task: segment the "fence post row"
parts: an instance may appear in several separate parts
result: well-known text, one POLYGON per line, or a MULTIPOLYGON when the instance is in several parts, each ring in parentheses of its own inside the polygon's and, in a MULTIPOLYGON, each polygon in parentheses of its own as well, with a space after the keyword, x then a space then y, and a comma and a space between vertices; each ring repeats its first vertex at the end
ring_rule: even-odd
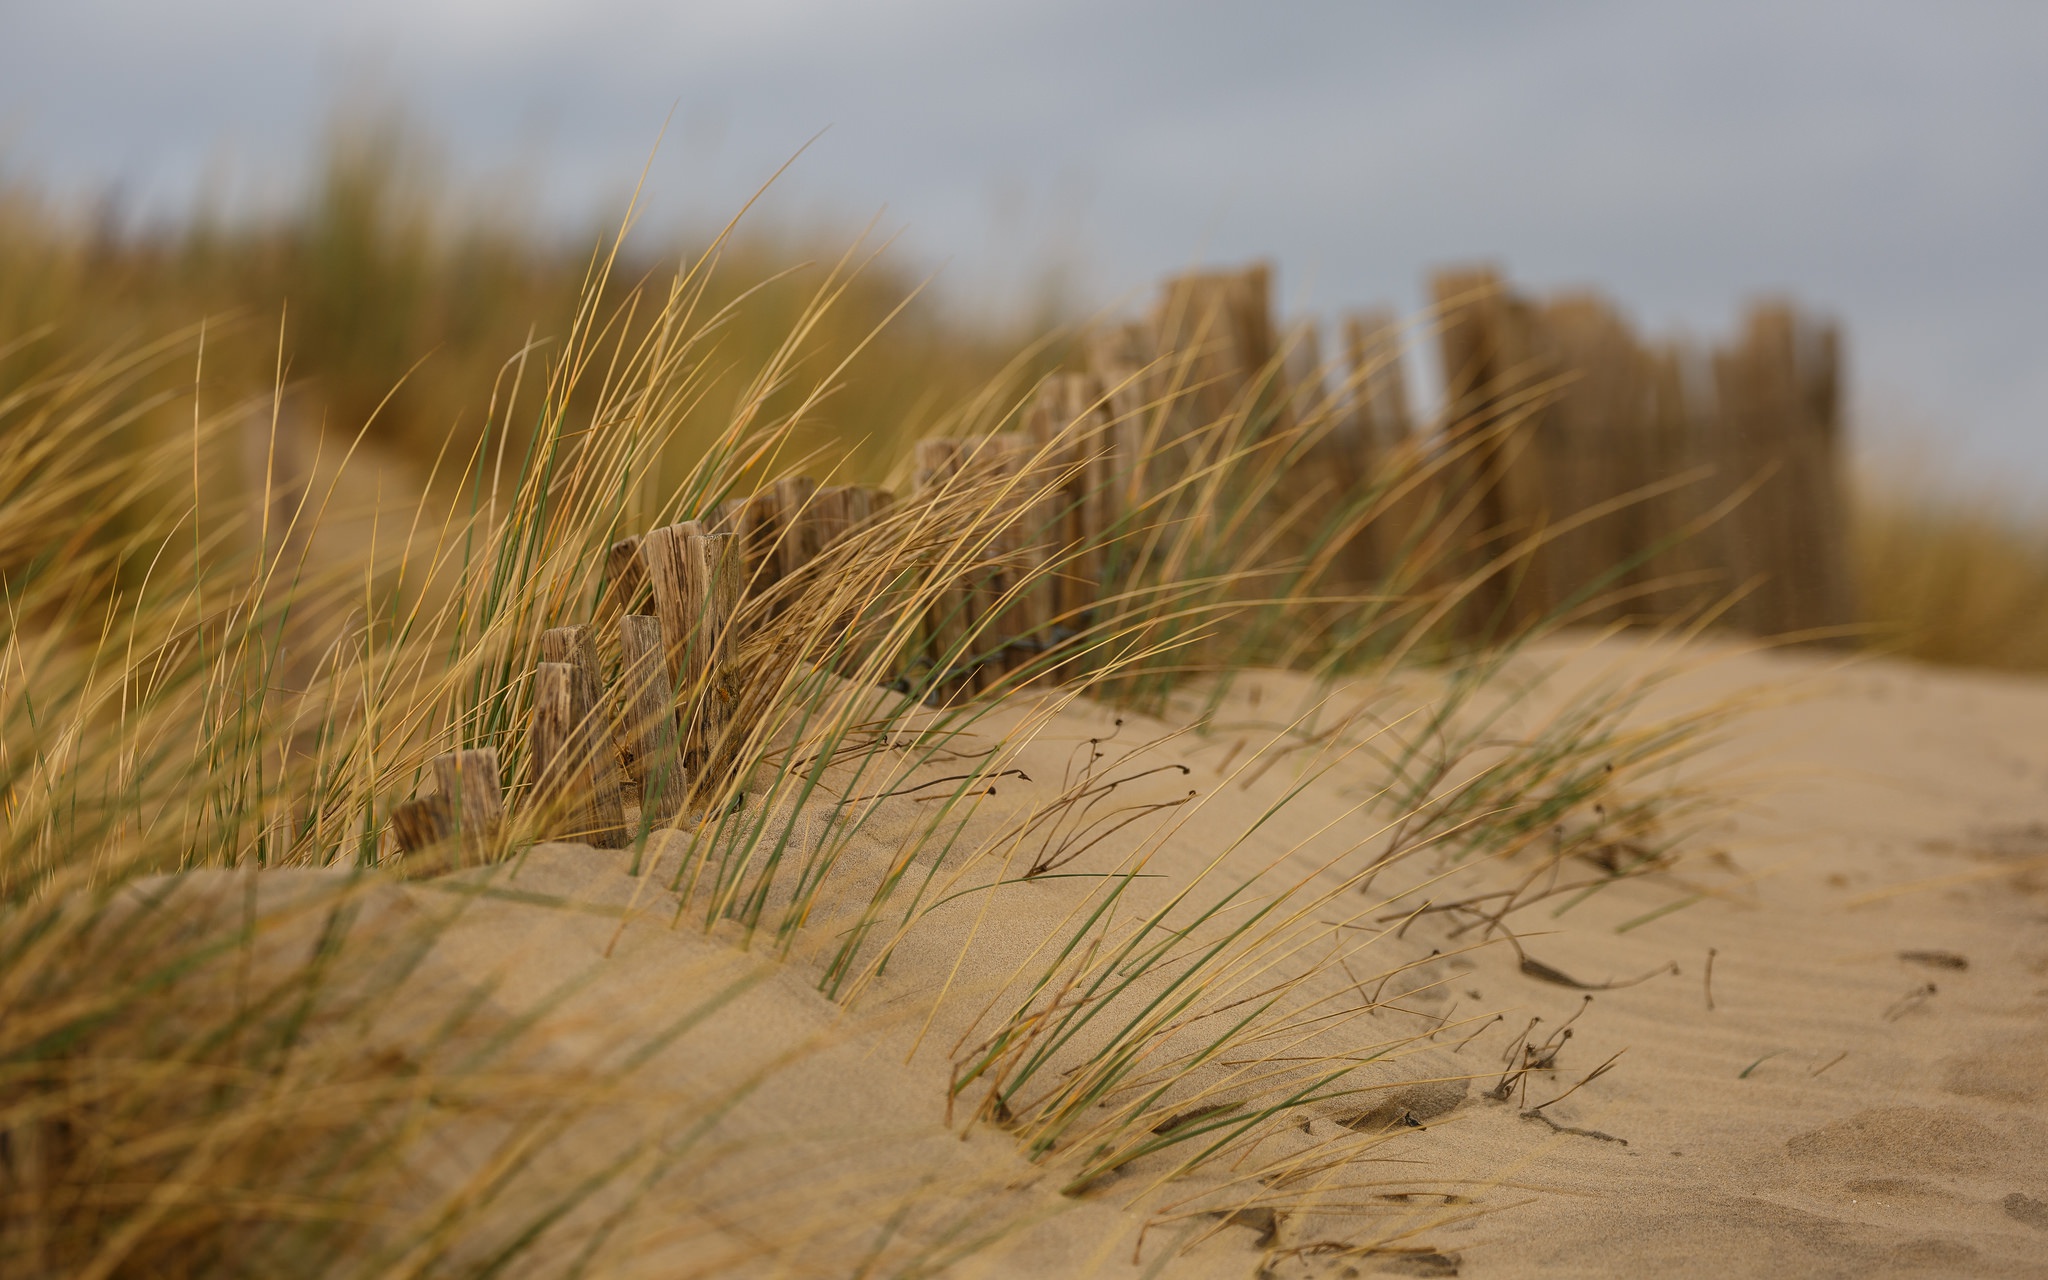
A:
MULTIPOLYGON (((1441 421, 1419 429, 1404 376, 1405 327, 1390 309, 1361 310, 1341 317, 1335 370, 1324 367, 1318 330, 1300 323, 1278 340, 1268 266, 1170 278, 1147 319, 1105 326, 1078 345, 1080 368, 1048 377, 1025 407, 1020 427, 978 442, 940 437, 915 443, 911 490, 929 499, 950 485, 1000 483, 991 543, 933 586, 910 653, 936 698, 986 690, 1002 672, 1075 675, 1080 660, 1046 656, 1087 628, 1098 602, 1121 590, 1158 481, 1192 462, 1196 433, 1221 420, 1245 432, 1315 425, 1300 483, 1325 486, 1357 530, 1331 563, 1340 584, 1385 594, 1448 586, 1499 563, 1513 566, 1482 581, 1452 624, 1480 636, 1564 611, 1579 621, 1656 620, 1694 608, 1703 597, 1741 591, 1726 620, 1761 635, 1827 630, 1852 621, 1843 523, 1840 334, 1779 301, 1754 305, 1735 341, 1717 348, 1643 340, 1606 300, 1584 292, 1531 300, 1484 267, 1438 272, 1430 282, 1444 393, 1441 421)), ((766 595, 752 613, 787 609, 791 593, 770 591, 889 507, 889 490, 787 477, 693 519, 621 538, 610 547, 594 622, 543 633, 533 692, 528 791, 550 834, 616 848, 629 842, 626 800, 637 800, 641 830, 677 821, 694 778, 708 795, 744 737, 733 665, 743 597, 766 595), (617 643, 617 687, 606 687, 598 639, 617 643)), ((461 858, 481 862, 501 843, 507 822, 496 751, 449 752, 431 762, 438 790, 395 806, 391 826, 402 851, 421 854, 459 837, 461 858)), ((886 605, 863 601, 852 630, 883 615, 886 605)), ((876 640, 846 655, 842 670, 861 670, 876 640)))
POLYGON ((1710 596, 1742 591, 1727 620, 1755 634, 1786 634, 1838 628, 1852 621, 1842 501, 1838 334, 1834 326, 1802 317, 1783 301, 1756 304, 1734 344, 1713 350, 1641 340, 1609 303, 1590 293, 1568 293, 1538 304, 1514 294, 1489 271, 1438 276, 1447 400, 1481 419, 1476 433, 1484 437, 1493 420, 1519 418, 1523 424, 1473 455, 1507 460, 1467 471, 1482 487, 1482 528, 1499 531, 1489 551, 1604 503, 1615 509, 1549 540, 1513 582, 1512 615, 1520 621, 1572 607, 1581 620, 1657 620, 1710 596))

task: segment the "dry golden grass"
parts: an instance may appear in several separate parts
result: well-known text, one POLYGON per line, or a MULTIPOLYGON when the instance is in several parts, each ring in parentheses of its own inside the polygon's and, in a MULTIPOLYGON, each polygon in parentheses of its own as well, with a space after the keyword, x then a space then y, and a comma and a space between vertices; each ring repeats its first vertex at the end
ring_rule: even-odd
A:
MULTIPOLYGON (((534 438, 536 379, 513 391, 513 361, 523 348, 545 363, 569 336, 559 328, 595 277, 587 237, 550 237, 499 212, 517 201, 466 201, 401 118, 345 118, 330 131, 320 178, 298 206, 260 221, 226 221, 203 210, 185 223, 125 232, 88 210, 58 205, 24 179, 0 176, 0 395, 143 350, 171 335, 207 330, 205 362, 157 359, 100 383, 93 411, 108 425, 107 446, 144 456, 148 443, 184 435, 190 406, 178 399, 196 383, 210 408, 249 405, 260 420, 280 379, 295 389, 282 406, 290 430, 345 444, 367 423, 367 443, 425 470, 444 449, 461 456, 489 431, 516 456, 534 438)), ((800 325, 807 329, 803 359, 756 410, 772 418, 795 407, 801 382, 861 353, 791 430, 791 457, 833 449, 844 480, 880 481, 912 441, 988 385, 1055 317, 1025 316, 1004 333, 962 323, 916 291, 920 281, 880 258, 847 275, 830 310, 809 310, 818 283, 847 249, 829 235, 750 231, 727 238, 700 306, 725 312, 689 406, 654 466, 657 484, 675 485, 718 436, 758 370, 800 325)), ((2048 534, 2022 503, 1940 493, 1899 473, 1859 477, 1852 548, 1860 613, 1880 646, 1934 662, 2029 670, 2048 663, 2042 619, 2048 608, 2048 534)), ((619 309, 632 285, 696 255, 684 236, 650 243, 638 236, 603 279, 600 311, 637 338, 654 322, 655 308, 619 309)), ((564 410, 586 420, 600 379, 591 379, 564 410)), ((1024 376, 1047 369, 1058 344, 1025 360, 1024 376)), ((225 497, 240 481, 229 475, 214 496, 225 497)))
MULTIPOLYGON (((696 259, 718 230, 637 234, 608 272, 599 272, 589 249, 601 233, 559 235, 518 220, 519 199, 465 195, 401 119, 344 119, 331 131, 319 176, 302 201, 276 215, 230 220, 200 210, 187 221, 132 230, 42 195, 30 181, 0 174, 0 389, 15 386, 205 325, 210 333, 202 383, 209 406, 267 401, 279 377, 303 391, 294 401, 345 439, 369 423, 369 439, 425 464, 450 443, 459 455, 480 439, 495 391, 516 452, 533 433, 537 404, 504 402, 507 363, 531 342, 537 359, 557 357, 569 336, 559 328, 594 281, 602 284, 601 313, 631 336, 645 335, 655 312, 617 307, 634 286, 696 259)), ((859 346, 862 360, 837 381, 830 403, 812 406, 794 444, 848 446, 848 467, 861 479, 878 479, 907 441, 996 374, 1045 317, 1029 317, 1012 333, 963 324, 918 289, 923 282, 876 245, 860 247, 864 270, 841 277, 842 295, 822 314, 811 307, 816 288, 856 237, 756 224, 719 242, 719 268, 699 302, 706 314, 747 298, 723 317, 697 400, 678 427, 667 481, 674 483, 722 428, 757 371, 801 325, 808 329, 801 373, 814 378, 859 346)), ((191 363, 123 388, 121 404, 140 408, 156 393, 185 391, 195 376, 191 363)), ((769 388, 766 413, 786 413, 801 394, 793 384, 769 388)), ((144 412, 126 433, 178 431, 178 419, 144 412)), ((567 411, 585 416, 602 380, 594 377, 567 411)))
MULTIPOLYGON (((694 1145, 723 1101, 699 1096, 603 1170, 556 1168, 548 1144, 619 1098, 626 1076, 542 1059, 520 1028, 457 1016, 425 1029, 407 1022, 409 967, 436 935, 361 932, 393 877, 427 872, 398 856, 385 817, 451 746, 495 745, 518 803, 540 632, 595 618, 614 539, 688 517, 793 470, 877 475, 927 420, 979 441, 1015 423, 1043 354, 1003 362, 937 328, 889 347, 905 286, 865 273, 859 251, 757 292, 759 262, 720 243, 672 273, 636 280, 622 252, 554 259, 460 247, 394 214, 372 151, 368 198, 333 179, 325 215, 353 229, 333 244, 286 229, 219 247, 59 245, 5 302, 16 332, 55 326, 0 367, 0 555, 8 596, 0 707, 7 826, 0 861, 0 1251, 10 1266, 90 1274, 570 1274, 592 1263, 565 1228, 581 1207, 715 1151, 694 1145), (250 323, 226 340, 182 311, 210 290, 262 313, 293 271, 314 272, 310 360, 341 452, 383 431, 429 473, 417 489, 361 514, 335 465, 243 493, 236 460, 283 430, 277 336, 250 323), (454 370, 377 410, 410 351, 446 339, 454 370), (898 370, 923 398, 858 388, 871 361, 898 370), (421 1172, 421 1150, 443 1141, 472 1157, 453 1174, 421 1172), (559 337, 535 348, 519 316, 553 307, 559 337), (262 268, 235 294, 212 253, 262 268), (382 271, 420 293, 353 295, 382 271), (472 331, 450 318, 477 295, 493 298, 472 331), (145 282, 117 305, 107 262, 145 282), (310 939, 312 956, 265 951, 276 938, 310 939), (871 436, 849 438, 859 403, 872 405, 871 436)), ((1160 906, 1126 909, 1143 860, 1115 869, 958 1051, 954 1092, 966 1121, 1002 1124, 1076 1196, 1135 1167, 1166 1196, 1160 1213, 1212 1211, 1173 1182, 1272 1137, 1303 1107, 1345 1095, 1358 1054, 1302 1039, 1356 1019, 1327 968, 1294 969, 1337 902, 1353 926, 1387 905, 1356 891, 1404 859, 1512 866, 1509 890, 1444 902, 1485 939, 1513 907, 1656 868, 1667 851, 1637 841, 1659 814, 1619 812, 1632 853, 1570 881, 1558 869, 1598 851, 1558 823, 1627 779, 1683 760, 1705 722, 1626 728, 1643 687, 1596 690, 1525 736, 1502 738, 1492 707, 1503 655, 1443 646, 1442 621, 1515 558, 1453 574, 1457 509, 1426 513, 1382 583, 1342 582, 1331 568, 1429 472, 1505 422, 1461 423, 1442 454, 1397 454, 1348 495, 1301 478, 1334 423, 1334 401, 1281 419, 1257 377, 1210 421, 1187 416, 1189 362, 1168 360, 1137 411, 1161 477, 1099 546, 1057 546, 1020 574, 1005 535, 1070 476, 1094 429, 1073 425, 1016 471, 971 466, 854 531, 800 574, 750 597, 734 666, 744 714, 683 824, 698 838, 666 892, 680 922, 762 940, 786 957, 854 867, 856 821, 805 850, 771 816, 901 784, 1013 690, 1056 677, 1105 701, 1155 708, 1198 676, 1221 686, 1254 662, 1387 677, 1427 654, 1446 691, 1432 715, 1402 728, 1350 723, 1271 749, 1376 766, 1375 839, 1334 880, 1197 877, 1160 906), (1100 553, 1120 566, 1115 591, 1060 620, 1066 639, 994 675, 996 607, 933 653, 919 627, 968 584, 1008 604, 1100 553), (984 699, 954 698, 962 667, 990 669, 984 699)), ((992 867, 1011 830, 946 863, 951 836, 1004 758, 1001 744, 934 798, 930 826, 819 951, 818 990, 853 1002, 944 888, 992 867)), ((528 844, 555 815, 523 803, 506 845, 528 844)), ((907 1238, 895 1272, 921 1275, 930 1243, 907 1238)), ((1319 1177, 1344 1163, 1334 1150, 1299 1160, 1319 1177)), ((30 246, 57 224, 19 210, 30 246)))
POLYGON ((1994 495, 1971 494, 1954 487, 1915 490, 1894 476, 1867 480, 1862 484, 1853 540, 1858 597, 1877 646, 1930 662, 2021 671, 2048 671, 2048 522, 2024 504, 1994 495))
MULTIPOLYGON (((212 483, 246 439, 245 410, 146 385, 204 367, 200 332, 17 386, 0 405, 8 462, 0 512, 10 610, 0 688, 8 827, 0 856, 0 969, 6 1248, 11 1263, 88 1274, 443 1274, 520 1263, 546 1272, 581 1249, 549 1233, 591 1198, 698 1155, 656 1134, 603 1169, 563 1171, 540 1153, 625 1089, 625 1077, 537 1059, 519 1031, 456 1015, 425 1029, 407 1024, 410 966, 435 939, 356 929, 397 860, 383 817, 438 750, 496 744, 517 802, 539 632, 592 617, 614 538, 696 513, 795 464, 804 415, 834 393, 837 363, 804 377, 855 263, 837 266, 678 483, 654 478, 713 377, 725 324, 708 255, 673 279, 607 304, 601 281, 578 305, 559 351, 529 368, 542 432, 501 452, 491 434, 450 439, 412 516, 312 556, 342 476, 295 481, 253 503, 212 483), (473 1153, 453 1175, 421 1182, 418 1152, 439 1142, 473 1153), (181 430, 122 435, 151 413, 181 430), (256 871, 260 879, 192 880, 203 869, 256 871), (313 937, 310 959, 272 942, 313 937)), ((802 857, 766 816, 818 796, 854 758, 853 786, 885 792, 994 704, 901 699, 882 716, 843 690, 898 679, 913 694, 938 695, 999 637, 969 626, 946 652, 919 658, 917 625, 966 580, 1013 569, 995 551, 1007 525, 1060 485, 1089 436, 1074 426, 1020 473, 968 469, 848 536, 806 573, 752 599, 753 634, 735 657, 746 706, 730 772, 700 784, 701 864, 673 885, 678 913, 792 944, 843 868, 837 843, 802 857), (918 749, 901 758, 883 748, 913 722, 918 749)), ((1329 538, 1357 537, 1421 459, 1401 463, 1312 529, 1287 465, 1329 420, 1275 426, 1256 384, 1213 423, 1178 415, 1171 369, 1152 414, 1163 479, 1110 535, 1124 568, 1118 592, 1065 621, 1070 639, 1002 675, 990 693, 1056 673, 1109 697, 1154 704, 1181 682, 1277 655, 1343 668, 1395 664, 1473 582, 1444 578, 1421 595, 1366 592, 1373 613, 1337 627, 1347 602, 1323 580, 1329 538)), ((1084 1070, 1042 1097, 1044 1055, 1021 1047, 1045 1016, 1031 995, 985 1029, 996 1057, 963 1065, 1041 1158, 1089 1100, 1117 1097, 1064 1177, 1078 1191, 1133 1161, 1167 1152, 1184 1172, 1258 1140, 1355 1069, 1344 1055, 1238 1076, 1258 1091, 1225 1127, 1155 1130, 1188 1101, 1187 1073, 1222 1054, 1282 1041, 1320 992, 1289 978, 1269 1014, 1189 1053, 1184 1028, 1298 947, 1306 912, 1370 871, 1329 886, 1276 885, 1269 905, 1187 953, 1246 887, 1206 903, 1200 881, 1115 944, 1125 962, 1096 1007, 1111 1008, 1163 982, 1184 996, 1113 1036, 1063 1032, 1084 1070)), ((826 995, 852 999, 918 919, 927 870, 916 848, 883 881, 817 978, 826 995)), ((1423 747, 1391 768, 1474 840, 1489 820, 1503 855, 1528 846, 1544 813, 1461 781, 1459 798, 1428 795, 1447 776, 1423 747)), ((1615 743, 1578 720, 1516 755, 1520 791, 1570 789, 1615 743)), ((964 431, 1000 427, 1024 401, 998 381, 953 417, 964 431)), ((1105 980, 1078 935, 1029 989, 1105 980)), ((928 832, 942 844, 998 756, 955 779, 928 832)), ((1012 597, 1076 565, 1091 549, 1053 546, 1034 574, 1003 579, 1012 597)), ((1438 842, 1441 815, 1383 854, 1391 862, 1438 842)), ((508 840, 522 845, 552 815, 525 804, 508 840)), ((701 1097, 668 1115, 683 1135, 720 1101, 701 1097)), ((1105 874, 1103 910, 1134 880, 1105 874)))

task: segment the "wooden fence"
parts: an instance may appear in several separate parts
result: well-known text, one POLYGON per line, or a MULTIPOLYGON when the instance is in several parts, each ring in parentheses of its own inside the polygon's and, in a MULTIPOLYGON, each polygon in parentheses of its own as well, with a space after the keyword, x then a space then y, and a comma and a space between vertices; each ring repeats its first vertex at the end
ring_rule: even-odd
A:
POLYGON ((1588 617, 1661 617, 1707 597, 1734 594, 1727 621, 1757 634, 1824 633, 1853 622, 1845 548, 1838 332, 1778 301, 1754 305, 1734 342, 1718 347, 1642 340, 1602 298, 1578 292, 1538 301, 1519 295, 1488 270, 1444 272, 1433 280, 1448 420, 1523 419, 1475 454, 1474 474, 1488 487, 1481 542, 1489 549, 1592 510, 1612 510, 1562 533, 1535 552, 1513 588, 1512 604, 1521 616, 1540 614, 1596 591, 1619 597, 1588 617))
POLYGON ((1712 600, 1727 600, 1726 623, 1764 636, 1838 631, 1855 620, 1846 562, 1839 338, 1836 329, 1777 301, 1756 304, 1733 342, 1718 346, 1644 339, 1606 301, 1588 292, 1532 300, 1486 269, 1446 270, 1432 278, 1432 313, 1407 327, 1387 309, 1355 312, 1340 320, 1336 359, 1325 362, 1318 330, 1304 324, 1284 333, 1272 320, 1269 270, 1255 267, 1170 280, 1149 322, 1115 331, 1094 367, 1108 379, 1143 355, 1157 360, 1187 349, 1192 416, 1215 415, 1263 390, 1278 426, 1310 404, 1339 402, 1328 442, 1316 455, 1345 487, 1366 483, 1390 455, 1439 453, 1445 460, 1434 488, 1364 531, 1352 560, 1354 581, 1369 586, 1386 574, 1420 514, 1468 506, 1462 538, 1440 573, 1453 575, 1512 560, 1477 592, 1469 615, 1518 624, 1562 610, 1585 620, 1660 619, 1712 600), (1433 423, 1417 424, 1406 385, 1403 349, 1433 340, 1443 375, 1442 408, 1433 423))
MULTIPOLYGON (((966 475, 1051 477, 1013 487, 989 553, 927 596, 905 687, 949 697, 969 695, 1022 665, 1045 664, 1122 578, 1120 538, 1188 434, 1223 419, 1254 435, 1304 429, 1297 464, 1310 480, 1341 496, 1390 473, 1412 477, 1347 544, 1331 573, 1367 589, 1399 575, 1421 533, 1437 530, 1442 553, 1429 569, 1433 584, 1473 582, 1462 625, 1490 632, 1560 613, 1588 621, 1676 616, 1721 598, 1727 622, 1758 633, 1822 632, 1850 621, 1840 486, 1839 339, 1778 302, 1754 307, 1736 341, 1714 349, 1642 340, 1606 302, 1585 293, 1532 301, 1483 269, 1439 273, 1431 317, 1411 331, 1384 310, 1344 317, 1330 362, 1314 327, 1276 325, 1266 267, 1174 278, 1148 317, 1090 335, 1071 369, 1040 384, 1015 430, 976 441, 941 437, 916 444, 908 485, 927 498, 966 475), (1400 359, 1412 333, 1436 340, 1444 376, 1442 411, 1428 424, 1416 422, 1400 359)), ((557 834, 615 848, 629 842, 628 802, 645 830, 677 817, 696 777, 717 776, 736 733, 732 659, 742 625, 777 602, 742 608, 896 503, 891 491, 791 477, 692 519, 614 544, 593 623, 546 631, 534 680, 523 800, 549 815, 557 834), (601 662, 594 634, 617 646, 612 663, 601 662)), ((409 853, 460 837, 465 853, 505 822, 499 759, 488 748, 435 758, 436 792, 397 806, 392 830, 409 853)))

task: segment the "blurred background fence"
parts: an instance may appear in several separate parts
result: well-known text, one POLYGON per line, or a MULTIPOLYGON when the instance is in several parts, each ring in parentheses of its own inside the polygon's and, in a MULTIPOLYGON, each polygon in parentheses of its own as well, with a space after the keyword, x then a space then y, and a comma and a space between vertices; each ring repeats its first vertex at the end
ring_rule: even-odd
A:
MULTIPOLYGON (((1433 573, 1474 572, 1533 538, 1541 543, 1473 591, 1455 623, 1475 633, 1562 608, 1590 621, 1668 618, 1692 603, 1733 598, 1721 620, 1759 635, 1855 627, 1881 644, 1939 660, 2028 668, 2048 666, 2048 547, 2035 518, 1987 484, 1964 494, 1929 466, 1850 474, 1840 339, 1833 327, 1782 303, 1763 304, 1719 344, 1647 337, 1601 298, 1579 293, 1533 299, 1485 269, 1441 272, 1421 318, 1361 310, 1324 329, 1277 316, 1270 272, 1260 268, 1186 275, 1168 284, 1144 318, 1038 343, 1074 310, 1051 290, 1032 313, 977 319, 926 293, 915 277, 828 237, 747 230, 722 243, 703 305, 720 313, 720 354, 683 413, 662 468, 678 475, 737 406, 763 394, 769 415, 802 411, 789 448, 841 459, 812 471, 842 484, 906 480, 916 440, 996 429, 990 406, 1060 370, 1082 377, 1138 368, 1164 348, 1196 352, 1185 412, 1196 417, 1244 399, 1276 426, 1309 418, 1337 425, 1306 445, 1302 478, 1327 484, 1327 503, 1361 489, 1386 457, 1441 455, 1445 463, 1341 549, 1329 580, 1365 590, 1406 557, 1404 542, 1444 507, 1457 510, 1463 529, 1433 573), (819 296, 836 301, 807 327, 796 376, 762 389, 749 380, 819 296), (1427 363, 1440 385, 1411 381, 1427 363)), ((133 227, 52 202, 23 180, 0 178, 0 395, 69 369, 149 351, 108 395, 138 458, 146 440, 190 431, 192 401, 254 405, 247 459, 204 478, 211 499, 232 501, 264 473, 332 466, 367 420, 356 505, 407 509, 437 462, 480 446, 516 460, 532 437, 542 384, 593 262, 587 237, 552 237, 462 205, 391 136, 342 135, 302 206, 243 223, 205 216, 133 227), (204 367, 168 338, 206 323, 204 367), (279 381, 292 390, 272 440, 270 404, 279 381)), ((624 254, 591 314, 610 316, 646 273, 702 247, 655 236, 624 254)), ((35 547, 2 547, 0 563, 23 564, 35 547)), ((652 307, 616 320, 637 335, 652 307)), ((191 483, 191 477, 139 477, 135 485, 191 483)))
MULTIPOLYGON (((810 652, 820 666, 939 705, 1035 680, 1081 680, 1113 650, 1169 637, 1130 607, 1143 596, 1185 597, 1219 537, 1288 544, 1306 570, 1284 574, 1283 595, 1335 606, 1330 639, 1358 629, 1338 619, 1392 600, 1422 632, 1480 641, 1561 622, 1676 622, 1715 617, 1770 635, 1846 637, 1853 622, 1841 488, 1838 334, 1780 302, 1756 306, 1738 338, 1720 349, 1644 341, 1601 299, 1583 294, 1532 301, 1485 269, 1441 272, 1424 330, 1438 344, 1443 394, 1430 422, 1418 424, 1403 382, 1405 332, 1384 310, 1345 317, 1340 358, 1325 362, 1316 327, 1275 323, 1268 267, 1171 278, 1145 319, 1103 326, 1073 344, 1069 366, 1034 381, 991 425, 916 439, 901 492, 784 473, 742 491, 701 495, 682 519, 613 542, 592 612, 544 633, 515 803, 553 834, 623 846, 633 822, 668 821, 690 792, 701 809, 733 790, 742 741, 759 734, 746 686, 786 680, 760 653, 810 652), (1238 487, 1257 528, 1203 518, 1188 505, 1231 501, 1193 478, 1222 466, 1267 476, 1238 487), (860 558, 896 567, 835 603, 860 558)), ((479 799, 476 827, 504 815, 502 737, 436 759, 441 789, 399 807, 395 834, 419 855, 461 831, 460 805, 479 799)), ((1263 590, 1256 570, 1242 579, 1252 610, 1263 590)), ((1259 656, 1305 650, 1289 639, 1259 656)))
POLYGON ((1300 418, 1327 417, 1333 426, 1300 459, 1340 500, 1404 455, 1439 454, 1428 481, 1346 546, 1336 575, 1358 588, 1384 583, 1424 521, 1452 516, 1459 535, 1433 568, 1438 575, 1483 575, 1461 615, 1471 627, 1503 631, 1563 613, 1587 622, 1661 620, 1715 606, 1726 623, 1760 635, 1842 635, 1858 620, 1849 563, 1839 330, 1781 300, 1755 304, 1738 336, 1722 346, 1644 338, 1603 298, 1580 291, 1537 300, 1515 290, 1490 268, 1446 270, 1433 277, 1434 310, 1410 325, 1383 308, 1341 318, 1331 360, 1314 323, 1279 324, 1274 317, 1270 269, 1259 264, 1237 271, 1192 274, 1168 281, 1147 319, 1115 327, 1089 343, 1085 362, 1109 385, 1152 361, 1193 371, 1180 393, 1190 417, 1205 421, 1243 407, 1281 428, 1300 418), (1402 355, 1415 342, 1434 343, 1443 382, 1436 412, 1418 422, 1402 355))

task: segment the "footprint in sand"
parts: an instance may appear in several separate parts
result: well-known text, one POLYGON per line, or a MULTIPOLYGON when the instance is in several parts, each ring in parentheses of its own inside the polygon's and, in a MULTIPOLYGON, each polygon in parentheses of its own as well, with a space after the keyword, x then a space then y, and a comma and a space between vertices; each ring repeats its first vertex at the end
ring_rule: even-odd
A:
POLYGON ((2038 1029, 1993 1043, 1977 1052, 1952 1057, 1943 1063, 1943 1089, 1955 1095, 2013 1105, 2023 1105, 2048 1101, 2048 1029, 2038 1029))
MULTIPOLYGON (((1876 1213, 1910 1232, 1932 1226, 1952 1228, 1970 1216, 1981 1220, 2002 1208, 2005 1217, 2048 1231, 2048 1205, 2022 1192, 2001 1193, 2015 1181, 2048 1182, 2048 1131, 2013 1116, 1948 1107, 1901 1106, 1868 1109, 1788 1139, 1784 1149, 1813 1192, 1822 1196, 1845 1194, 1862 1203, 1862 1214, 1876 1213)), ((2034 1274, 2016 1256, 1994 1256, 2014 1246, 2010 1235, 1992 1256, 1952 1237, 1914 1234, 1882 1251, 1878 1269, 1959 1275, 2034 1274)), ((2018 1068, 2008 1045, 1999 1045, 1990 1052, 1958 1058, 1950 1070, 1951 1092, 2003 1101, 2029 1097, 2031 1071, 2018 1068)))
POLYGON ((2048 1203, 2016 1191, 2007 1195, 2003 1202, 2003 1208, 2008 1216, 2025 1224, 2048 1232, 2048 1203))
POLYGON ((1911 1173, 1983 1174, 1992 1170, 2011 1153, 2009 1140, 1961 1109, 1901 1107, 1870 1109, 1791 1138, 1786 1143, 1787 1154, 1799 1165, 1832 1175, 1895 1175, 1911 1173))

